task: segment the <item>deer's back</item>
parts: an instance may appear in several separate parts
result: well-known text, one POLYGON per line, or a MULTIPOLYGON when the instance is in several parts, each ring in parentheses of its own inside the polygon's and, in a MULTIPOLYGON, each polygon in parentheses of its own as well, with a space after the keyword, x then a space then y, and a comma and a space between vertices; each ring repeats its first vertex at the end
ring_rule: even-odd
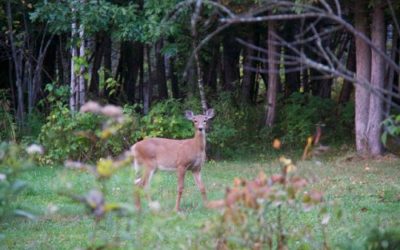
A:
POLYGON ((162 138, 149 138, 138 142, 132 146, 132 152, 135 159, 140 164, 153 164, 161 170, 174 170, 178 167, 184 167, 189 169, 200 168, 204 161, 205 157, 204 151, 197 148, 194 139, 177 140, 162 138))

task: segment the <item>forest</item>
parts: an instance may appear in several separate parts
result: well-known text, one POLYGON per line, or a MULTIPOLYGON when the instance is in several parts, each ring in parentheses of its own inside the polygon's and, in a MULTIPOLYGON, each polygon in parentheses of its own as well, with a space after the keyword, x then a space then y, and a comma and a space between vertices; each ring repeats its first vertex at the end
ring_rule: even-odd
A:
POLYGON ((126 0, 0 0, 0 208, 0 244, 9 249, 284 249, 396 249, 400 244, 400 220, 396 213, 400 207, 400 90, 400 2, 393 0, 126 0), (186 172, 192 172, 193 180, 185 177, 186 172))

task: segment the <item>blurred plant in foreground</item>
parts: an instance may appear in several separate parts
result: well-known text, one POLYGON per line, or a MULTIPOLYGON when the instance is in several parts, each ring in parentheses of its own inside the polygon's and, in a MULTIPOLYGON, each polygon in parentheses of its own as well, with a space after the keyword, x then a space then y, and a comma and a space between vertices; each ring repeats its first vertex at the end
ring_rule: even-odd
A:
MULTIPOLYGON (((96 185, 86 192, 82 194, 77 194, 70 190, 61 190, 60 194, 70 197, 71 199, 84 205, 94 220, 94 229, 90 239, 89 249, 117 248, 126 247, 126 242, 134 242, 130 240, 132 236, 130 232, 131 228, 131 219, 135 213, 134 207, 130 204, 121 202, 109 201, 112 195, 108 189, 108 182, 115 172, 126 166, 131 165, 132 160, 127 152, 115 159, 109 157, 105 158, 101 158, 94 164, 86 163, 79 161, 73 161, 67 160, 64 164, 67 169, 77 170, 89 173, 95 177, 96 185), (97 237, 100 232, 104 232, 99 224, 105 220, 106 225, 115 224, 114 226, 119 229, 115 235, 111 235, 106 233, 101 241, 97 237), (123 224, 119 218, 122 217, 127 218, 123 224), (126 237, 128 237, 128 241, 123 241, 126 237)), ((80 131, 81 136, 90 137, 93 142, 99 144, 106 143, 112 136, 117 134, 127 120, 123 114, 122 108, 112 105, 101 106, 100 104, 90 101, 81 107, 80 112, 86 113, 86 112, 99 115, 102 120, 101 127, 95 133, 91 131, 80 131)))
POLYGON ((205 232, 212 232, 215 238, 213 247, 217 249, 288 249, 290 245, 302 249, 328 249, 328 245, 325 232, 325 228, 330 219, 326 203, 324 201, 322 192, 309 189, 310 181, 304 178, 295 175, 296 167, 291 160, 284 157, 279 158, 282 168, 281 173, 268 177, 263 171, 253 180, 247 180, 240 178, 234 179, 233 187, 227 188, 224 199, 210 202, 207 207, 224 209, 217 222, 209 222, 205 227, 205 232), (321 226, 323 242, 316 242, 306 228, 297 217, 315 208, 319 208, 318 214, 321 226))
POLYGON ((29 184, 20 178, 21 173, 35 166, 35 159, 38 155, 43 154, 43 148, 39 145, 33 144, 26 148, 15 143, 7 142, 1 142, 0 145, 0 219, 11 214, 17 215, 33 219, 36 217, 24 209, 13 208, 12 202, 16 200, 17 195, 21 193, 26 187, 29 184))

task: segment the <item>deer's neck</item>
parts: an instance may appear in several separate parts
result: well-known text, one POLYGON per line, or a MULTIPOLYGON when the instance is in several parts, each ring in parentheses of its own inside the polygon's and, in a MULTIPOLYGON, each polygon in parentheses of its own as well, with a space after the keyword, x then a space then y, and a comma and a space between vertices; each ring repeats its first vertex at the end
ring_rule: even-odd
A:
POLYGON ((198 131, 196 131, 195 136, 194 138, 193 138, 196 145, 197 146, 199 147, 201 151, 205 151, 206 143, 206 134, 202 132, 198 131))

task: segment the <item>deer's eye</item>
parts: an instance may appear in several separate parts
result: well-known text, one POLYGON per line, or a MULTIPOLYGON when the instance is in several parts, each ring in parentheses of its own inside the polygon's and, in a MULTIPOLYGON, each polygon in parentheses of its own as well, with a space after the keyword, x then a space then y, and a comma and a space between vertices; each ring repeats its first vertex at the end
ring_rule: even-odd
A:
POLYGON ((194 120, 194 123, 198 123, 198 121, 196 120, 194 120))

